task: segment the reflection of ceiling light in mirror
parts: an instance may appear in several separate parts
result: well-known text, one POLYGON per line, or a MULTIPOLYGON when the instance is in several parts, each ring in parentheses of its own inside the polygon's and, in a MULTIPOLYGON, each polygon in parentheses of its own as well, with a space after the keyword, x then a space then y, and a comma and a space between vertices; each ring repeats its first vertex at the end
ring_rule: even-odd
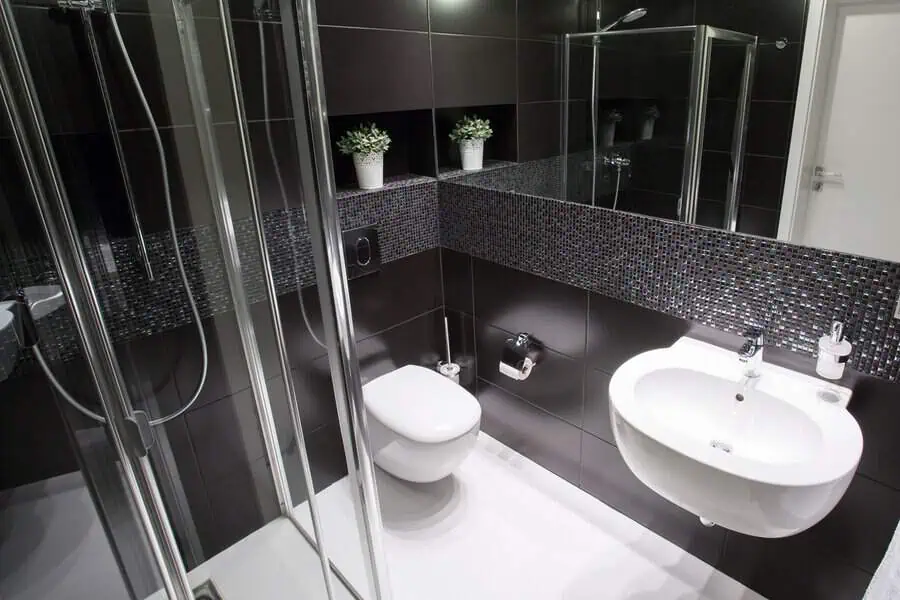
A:
POLYGON ((473 0, 431 0, 439 5, 447 7, 459 7, 471 4, 473 0))

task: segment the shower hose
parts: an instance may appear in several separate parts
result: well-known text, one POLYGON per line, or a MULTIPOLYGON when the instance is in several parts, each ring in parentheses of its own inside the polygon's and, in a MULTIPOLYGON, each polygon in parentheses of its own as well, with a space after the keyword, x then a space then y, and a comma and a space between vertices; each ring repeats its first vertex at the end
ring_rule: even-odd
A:
MULTIPOLYGON (((260 44, 262 92, 263 92, 264 123, 269 151, 283 204, 287 213, 289 207, 286 189, 274 146, 269 113, 269 99, 267 77, 266 49, 264 33, 264 24, 261 19, 258 23, 258 31, 260 44)), ((296 286, 302 317, 305 325, 315 343, 324 349, 328 348, 316 334, 313 330, 305 306, 302 289, 302 283, 299 276, 296 279, 296 286)), ((294 265, 300 264, 299 247, 294 221, 288 216, 289 234, 294 255, 294 265)), ((307 221, 306 212, 303 208, 304 223, 307 221)))
MULTIPOLYGON (((171 188, 167 164, 167 159, 158 126, 153 115, 121 33, 115 13, 108 12, 110 23, 128 70, 153 133, 158 153, 170 234, 173 243, 175 260, 201 344, 202 366, 199 380, 190 400, 180 408, 169 415, 149 420, 152 426, 162 425, 182 415, 195 404, 205 384, 208 372, 208 346, 196 301, 192 292, 179 246, 172 203, 171 188)), ((104 417, 87 408, 70 394, 54 375, 37 345, 33 345, 32 350, 40 366, 51 384, 68 404, 84 415, 101 423, 107 422, 104 417)))

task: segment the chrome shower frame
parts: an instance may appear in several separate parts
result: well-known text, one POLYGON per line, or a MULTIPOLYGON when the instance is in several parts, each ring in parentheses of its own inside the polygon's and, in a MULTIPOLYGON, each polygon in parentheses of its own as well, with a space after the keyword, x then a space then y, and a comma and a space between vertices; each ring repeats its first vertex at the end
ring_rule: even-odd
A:
MULTIPOLYGON (((706 25, 679 26, 564 34, 563 95, 563 112, 561 132, 561 198, 566 201, 568 194, 569 92, 571 73, 571 53, 573 42, 588 41, 593 45, 605 37, 635 36, 659 33, 678 33, 693 34, 694 38, 690 79, 689 111, 687 123, 681 193, 678 204, 678 220, 688 223, 696 224, 699 201, 699 191, 707 108, 712 45, 715 40, 745 45, 745 55, 731 150, 732 169, 729 176, 723 229, 736 232, 739 199, 742 181, 748 117, 758 43, 757 36, 706 25)), ((592 112, 595 116, 598 109, 597 93, 592 93, 592 112)), ((596 88, 598 66, 595 60, 591 76, 596 88)), ((592 155, 596 157, 598 151, 595 131, 592 155)), ((596 158, 592 167, 592 175, 596 181, 596 158)))

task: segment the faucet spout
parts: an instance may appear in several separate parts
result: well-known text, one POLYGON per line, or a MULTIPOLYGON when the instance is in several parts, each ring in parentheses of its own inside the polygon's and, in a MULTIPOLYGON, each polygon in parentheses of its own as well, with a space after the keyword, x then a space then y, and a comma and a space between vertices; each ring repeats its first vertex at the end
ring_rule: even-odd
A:
POLYGON ((745 341, 738 351, 738 358, 743 365, 743 374, 742 385, 747 383, 748 380, 759 376, 760 368, 763 362, 763 350, 765 343, 763 330, 759 328, 750 328, 744 333, 745 341))

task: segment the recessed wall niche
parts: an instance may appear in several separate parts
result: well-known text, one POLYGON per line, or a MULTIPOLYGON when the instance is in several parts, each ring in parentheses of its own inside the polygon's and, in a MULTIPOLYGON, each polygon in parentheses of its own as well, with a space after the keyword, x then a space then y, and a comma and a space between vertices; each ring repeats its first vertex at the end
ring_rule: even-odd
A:
POLYGON ((460 158, 458 145, 450 140, 449 136, 457 121, 466 115, 489 119, 493 134, 485 143, 484 158, 486 167, 492 162, 513 162, 517 160, 516 115, 516 106, 512 104, 489 106, 441 108, 435 110, 435 124, 439 172, 443 174, 460 169, 460 158))
POLYGON ((391 145, 384 158, 384 174, 386 182, 418 176, 436 176, 432 116, 432 110, 414 110, 397 112, 351 115, 333 116, 329 118, 336 185, 338 189, 357 189, 357 182, 352 157, 341 154, 337 147, 337 142, 345 132, 362 124, 373 123, 388 133, 391 139, 391 145))

